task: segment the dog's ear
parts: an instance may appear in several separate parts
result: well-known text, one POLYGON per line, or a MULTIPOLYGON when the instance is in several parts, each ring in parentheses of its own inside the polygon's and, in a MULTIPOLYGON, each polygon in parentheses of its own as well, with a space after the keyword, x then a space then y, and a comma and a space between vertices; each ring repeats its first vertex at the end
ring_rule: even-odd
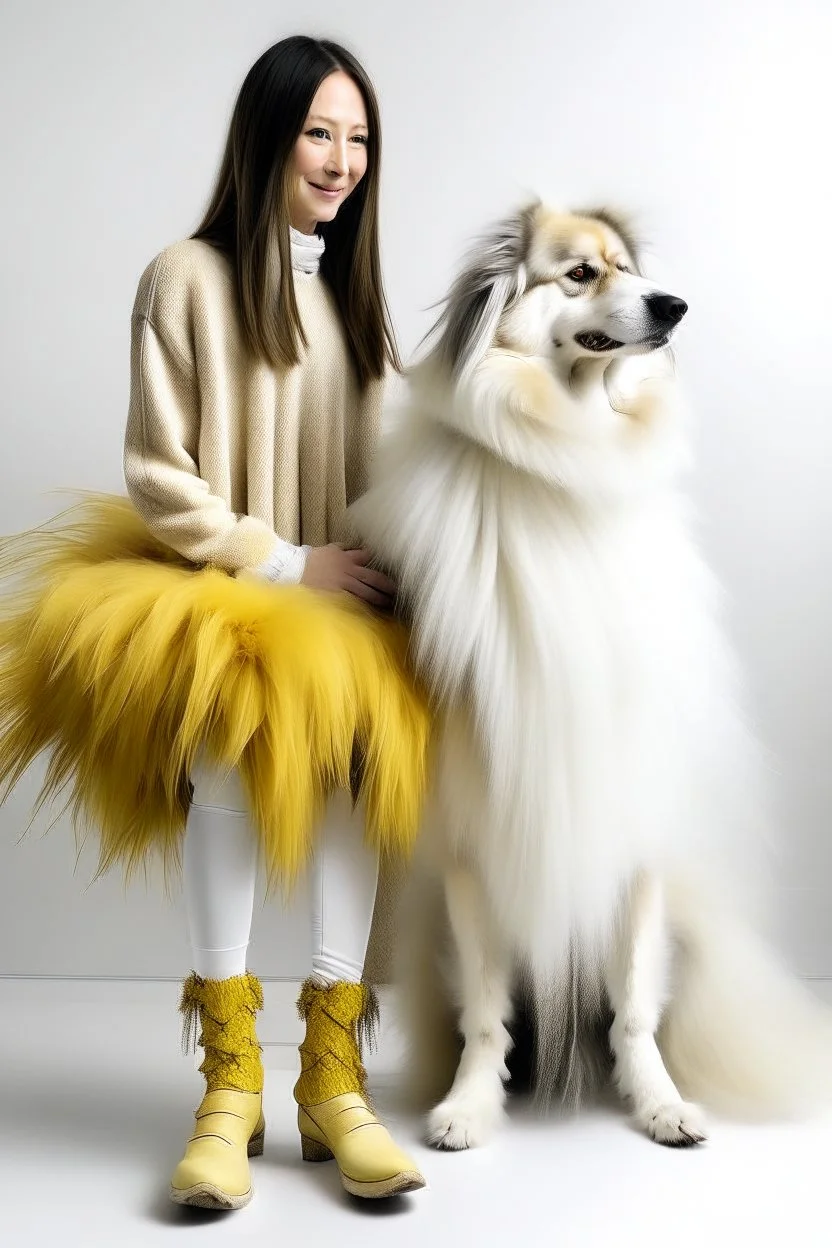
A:
POLYGON ((501 318, 508 306, 524 292, 526 282, 525 263, 537 204, 533 203, 501 222, 475 244, 446 297, 441 315, 424 341, 433 343, 431 356, 456 379, 463 377, 478 364, 492 344, 501 318))

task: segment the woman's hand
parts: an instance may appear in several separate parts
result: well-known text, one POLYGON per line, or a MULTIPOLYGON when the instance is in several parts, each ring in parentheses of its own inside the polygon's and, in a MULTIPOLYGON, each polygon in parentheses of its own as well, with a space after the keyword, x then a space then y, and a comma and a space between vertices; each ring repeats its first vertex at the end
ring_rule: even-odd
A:
POLYGON ((367 550, 347 550, 337 543, 321 547, 314 547, 308 552, 301 583, 311 588, 330 591, 346 591, 365 602, 379 608, 388 610, 392 608, 396 592, 396 586, 388 577, 368 566, 372 556, 367 550))

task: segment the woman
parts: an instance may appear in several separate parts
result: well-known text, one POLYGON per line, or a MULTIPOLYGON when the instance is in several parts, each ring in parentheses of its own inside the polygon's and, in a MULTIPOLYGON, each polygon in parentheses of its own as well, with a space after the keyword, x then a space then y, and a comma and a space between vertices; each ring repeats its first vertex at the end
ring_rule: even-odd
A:
MULTIPOLYGON (((399 362, 381 283, 378 237, 380 132, 375 90, 348 51, 330 42, 294 36, 271 47, 249 71, 238 98, 213 199, 195 236, 160 253, 141 278, 133 316, 131 400, 123 462, 130 500, 147 529, 137 538, 134 521, 108 503, 88 524, 73 554, 76 595, 87 600, 44 641, 37 671, 71 663, 55 638, 95 633, 94 643, 72 640, 81 658, 64 701, 78 698, 88 654, 97 649, 95 696, 108 673, 94 726, 53 735, 53 785, 73 772, 76 805, 109 828, 117 822, 97 763, 107 734, 110 763, 137 798, 126 823, 102 848, 103 866, 120 857, 135 866, 152 844, 137 808, 179 801, 187 819, 184 840, 184 892, 194 961, 181 999, 188 1033, 205 1047, 206 1092, 182 1160, 173 1175, 170 1196, 181 1204, 237 1209, 252 1197, 247 1157, 263 1152, 262 1069, 255 1023, 262 987, 246 965, 258 856, 263 849, 271 873, 289 877, 305 856, 308 815, 322 806, 316 796, 348 784, 368 796, 376 826, 395 820, 401 776, 425 744, 423 708, 397 668, 399 642, 382 614, 391 604, 395 586, 371 566, 368 552, 344 547, 346 508, 362 491, 378 430, 384 373, 399 362), (113 650, 124 676, 119 687, 101 651, 119 624, 118 592, 132 621, 113 650), (107 517, 130 532, 114 564, 103 549, 107 517), (150 563, 167 578, 134 607, 150 563), (94 574, 103 585, 96 616, 81 580, 94 574), (136 705, 154 730, 126 728, 136 705), (126 588, 117 588, 115 567, 130 566, 126 588), (339 598, 280 588, 298 584, 339 598), (132 761, 141 730, 141 775, 132 761), (300 833, 287 831, 288 802, 300 833), (390 758, 390 732, 399 742, 398 758, 390 758)), ((342 793, 328 807, 314 859, 312 972, 298 1001, 306 1026, 295 1098, 305 1160, 337 1159, 345 1188, 358 1196, 379 1197, 424 1186, 418 1167, 395 1145, 368 1105, 358 1041, 373 1022, 374 996, 361 980, 376 891, 377 853, 363 842, 364 823, 342 793)), ((39 563, 41 588, 5 627, 4 701, 35 721, 55 685, 32 692, 33 637, 55 606, 65 553, 39 563)), ((0 747, 0 777, 9 778, 47 733, 31 727, 22 743, 8 713, 0 747)), ((6 567, 21 568, 18 547, 6 567)))

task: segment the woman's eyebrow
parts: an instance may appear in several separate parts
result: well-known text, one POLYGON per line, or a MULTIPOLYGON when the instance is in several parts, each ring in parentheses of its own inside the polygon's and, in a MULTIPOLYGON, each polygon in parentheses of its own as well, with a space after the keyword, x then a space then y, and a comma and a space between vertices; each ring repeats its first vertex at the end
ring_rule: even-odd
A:
MULTIPOLYGON (((308 120, 310 121, 321 121, 332 127, 336 127, 339 123, 333 119, 315 114, 310 114, 308 120)), ((352 122, 352 128, 359 129, 368 129, 367 125, 362 122, 352 122)))

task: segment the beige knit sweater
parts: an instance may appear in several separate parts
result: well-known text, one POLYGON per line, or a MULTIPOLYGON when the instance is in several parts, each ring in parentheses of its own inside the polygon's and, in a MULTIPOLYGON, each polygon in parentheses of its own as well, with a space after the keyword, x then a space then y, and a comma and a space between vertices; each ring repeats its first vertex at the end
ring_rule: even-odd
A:
POLYGON ((299 365, 281 372, 253 358, 245 346, 230 261, 205 241, 189 240, 168 247, 150 264, 140 281, 132 319, 131 395, 124 455, 125 480, 132 501, 154 534, 189 560, 217 565, 233 573, 263 564, 279 539, 297 544, 322 545, 344 536, 346 507, 365 489, 368 464, 378 437, 383 383, 372 383, 362 392, 357 385, 335 301, 320 275, 294 271, 296 295, 308 343, 299 365))

